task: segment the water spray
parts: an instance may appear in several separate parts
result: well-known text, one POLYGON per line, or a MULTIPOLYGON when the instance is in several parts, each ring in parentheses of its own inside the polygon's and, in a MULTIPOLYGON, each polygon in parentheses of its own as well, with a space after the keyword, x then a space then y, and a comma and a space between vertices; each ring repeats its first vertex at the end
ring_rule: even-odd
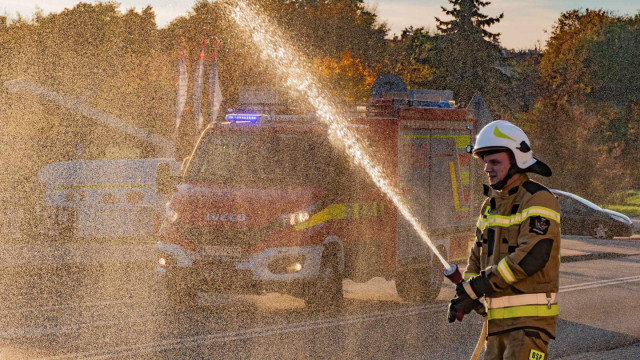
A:
POLYGON ((442 256, 431 241, 426 232, 418 220, 411 212, 398 191, 383 174, 381 167, 370 158, 363 148, 357 135, 348 129, 348 121, 328 102, 328 96, 324 95, 316 85, 318 83, 305 68, 303 60, 297 56, 292 46, 286 43, 275 25, 271 24, 265 17, 258 14, 259 10, 241 0, 233 0, 225 3, 230 15, 234 19, 241 29, 245 31, 258 47, 263 58, 274 63, 274 67, 285 80, 289 90, 305 95, 315 110, 317 117, 328 126, 329 135, 338 139, 344 144, 345 150, 351 161, 364 169, 381 191, 393 202, 396 207, 412 226, 422 241, 426 243, 443 265, 446 273, 459 273, 455 265, 450 265, 442 256))

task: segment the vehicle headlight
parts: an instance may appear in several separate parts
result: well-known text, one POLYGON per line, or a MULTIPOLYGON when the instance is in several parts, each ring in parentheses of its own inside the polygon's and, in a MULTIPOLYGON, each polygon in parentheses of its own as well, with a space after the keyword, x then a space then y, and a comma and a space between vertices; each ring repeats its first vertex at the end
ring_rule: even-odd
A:
POLYGON ((310 216, 309 212, 305 210, 301 210, 296 212, 285 215, 282 216, 281 219, 284 225, 289 225, 294 226, 305 222, 309 220, 310 216))
POLYGON ((172 209, 171 208, 168 202, 165 207, 165 218, 168 222, 172 223, 176 221, 177 221, 178 217, 179 217, 177 212, 172 209))

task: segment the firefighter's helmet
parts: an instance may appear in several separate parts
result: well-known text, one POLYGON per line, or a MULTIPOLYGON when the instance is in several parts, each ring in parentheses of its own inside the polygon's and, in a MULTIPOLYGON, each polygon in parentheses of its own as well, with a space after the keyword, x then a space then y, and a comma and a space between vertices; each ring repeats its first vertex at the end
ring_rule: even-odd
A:
POLYGON ((473 148, 473 156, 480 157, 495 151, 508 150, 514 155, 516 166, 525 172, 533 172, 545 176, 551 176, 551 169, 545 164, 534 157, 528 137, 520 128, 505 120, 497 120, 488 124, 477 134, 475 146, 473 148))

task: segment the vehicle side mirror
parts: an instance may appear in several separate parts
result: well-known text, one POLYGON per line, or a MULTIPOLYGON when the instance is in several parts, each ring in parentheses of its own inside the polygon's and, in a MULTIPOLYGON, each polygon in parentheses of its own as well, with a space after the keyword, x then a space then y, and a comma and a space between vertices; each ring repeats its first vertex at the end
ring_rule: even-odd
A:
POLYGON ((159 164, 157 168, 156 179, 156 184, 157 192, 164 195, 169 195, 174 192, 175 188, 171 174, 171 167, 169 163, 164 162, 159 164))

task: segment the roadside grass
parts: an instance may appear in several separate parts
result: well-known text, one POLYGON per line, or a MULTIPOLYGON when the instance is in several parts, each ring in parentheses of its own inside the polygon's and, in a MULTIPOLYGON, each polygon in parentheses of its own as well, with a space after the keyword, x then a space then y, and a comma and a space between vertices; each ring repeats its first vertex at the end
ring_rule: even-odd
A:
POLYGON ((640 217, 640 191, 636 190, 630 190, 615 194, 612 198, 611 204, 601 206, 608 209, 622 213, 630 217, 640 217))
POLYGON ((629 217, 640 217, 640 206, 617 205, 604 205, 603 208, 615 211, 626 215, 629 217))

